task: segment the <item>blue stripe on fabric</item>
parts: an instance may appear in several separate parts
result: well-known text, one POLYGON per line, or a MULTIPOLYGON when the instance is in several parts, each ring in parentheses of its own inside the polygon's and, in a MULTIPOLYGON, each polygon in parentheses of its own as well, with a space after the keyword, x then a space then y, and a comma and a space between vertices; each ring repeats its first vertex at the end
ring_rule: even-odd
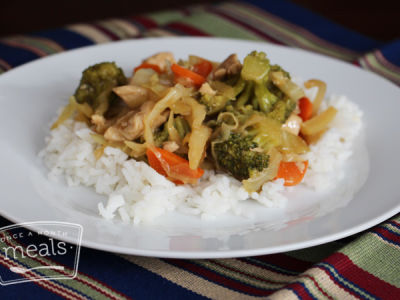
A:
POLYGON ((287 289, 293 291, 291 292, 295 293, 298 299, 301 299, 301 297, 297 290, 293 288, 288 287, 284 287, 283 289, 287 289))
POLYGON ((383 229, 388 231, 395 235, 399 236, 400 238, 400 233, 395 231, 389 227, 387 226, 389 225, 393 226, 393 224, 389 224, 391 223, 383 225, 380 227, 383 228, 383 229))
POLYGON ((117 291, 122 293, 137 300, 144 299, 163 299, 167 300, 184 299, 194 300, 201 299, 207 299, 162 277, 135 264, 131 263, 124 259, 118 256, 104 252, 85 248, 83 248, 81 252, 79 267, 79 271, 84 273, 110 286, 117 291))
POLYGON ((381 51, 385 58, 391 63, 400 67, 400 39, 398 39, 388 44, 383 47, 382 47, 381 51))
MULTIPOLYGON (((64 298, 54 293, 47 290, 36 283, 32 282, 27 282, 25 283, 21 283, 4 286, 0 286, 0 291, 1 299, 41 299, 45 300, 58 299, 64 299, 64 298)), ((3 274, 10 271, 4 266, 0 264, 0 274, 3 274)))
MULTIPOLYGON (((84 297, 90 299, 94 299, 74 288, 64 284, 62 281, 64 279, 59 280, 55 279, 54 282, 57 286, 57 284, 63 287, 67 290, 69 290, 74 292, 84 297)), ((12 257, 9 259, 11 260, 27 269, 29 269, 31 266, 19 260, 12 257)), ((45 277, 46 276, 45 273, 42 272, 38 270, 35 270, 31 272, 33 272, 37 275, 41 277, 45 277)), ((22 284, 26 284, 24 283, 19 283, 22 284)), ((70 279, 66 279, 64 280, 68 280, 70 279)))
MULTIPOLYGON (((292 283, 301 285, 310 297, 315 300, 318 300, 318 298, 314 297, 314 296, 306 286, 303 282, 300 282, 296 281, 292 283)), ((299 296, 299 295, 296 291, 296 295, 299 296)), ((290 289, 293 290, 294 292, 294 289, 290 289)), ((300 297, 299 297, 300 299, 302 298, 300 297)))
POLYGON ((28 50, 27 50, 17 47, 10 46, 5 44, 0 41, 0 58, 5 61, 13 67, 15 67, 39 58, 40 56, 28 50))
POLYGON ((378 236, 389 243, 394 244, 392 245, 400 246, 400 243, 392 240, 375 231, 370 232, 373 234, 379 235, 378 236))
POLYGON ((366 299, 365 296, 360 293, 352 287, 350 285, 357 287, 358 289, 362 291, 370 297, 374 299, 376 299, 377 298, 353 282, 341 276, 337 269, 331 264, 324 262, 320 263, 319 262, 316 266, 320 267, 326 270, 334 279, 334 280, 342 286, 356 294, 362 299, 366 299), (331 270, 332 269, 336 272, 332 272, 331 270))
POLYGON ((59 28, 61 29, 49 30, 43 31, 32 34, 32 36, 35 36, 49 39, 59 44, 65 49, 72 49, 85 46, 92 45, 95 43, 92 40, 72 31, 65 29, 59 28))
POLYGON ((380 47, 382 43, 359 33, 353 31, 331 21, 317 14, 312 12, 305 8, 286 0, 274 1, 245 0, 244 2, 246 2, 265 10, 291 23, 297 24, 318 36, 337 45, 359 52, 363 52, 380 47))

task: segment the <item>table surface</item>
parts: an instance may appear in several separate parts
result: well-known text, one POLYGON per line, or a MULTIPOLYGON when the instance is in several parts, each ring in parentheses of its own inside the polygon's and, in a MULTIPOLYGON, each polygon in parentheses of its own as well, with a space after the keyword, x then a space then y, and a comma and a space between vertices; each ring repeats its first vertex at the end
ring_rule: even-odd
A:
MULTIPOLYGON (((89 0, 85 1, 73 0, 58 3, 54 8, 54 2, 49 0, 40 1, 15 1, 8 1, 1 4, 0 37, 12 34, 20 34, 57 27, 76 22, 88 22, 111 17, 121 17, 166 9, 181 8, 191 4, 208 3, 217 2, 210 0, 175 0, 167 1, 157 0, 137 1, 133 4, 130 0, 114 0, 110 6, 110 0, 89 0)), ((346 27, 376 39, 384 41, 389 41, 400 37, 400 1, 380 0, 378 6, 376 2, 339 0, 335 1, 305 0, 291 0, 294 2, 346 27)))

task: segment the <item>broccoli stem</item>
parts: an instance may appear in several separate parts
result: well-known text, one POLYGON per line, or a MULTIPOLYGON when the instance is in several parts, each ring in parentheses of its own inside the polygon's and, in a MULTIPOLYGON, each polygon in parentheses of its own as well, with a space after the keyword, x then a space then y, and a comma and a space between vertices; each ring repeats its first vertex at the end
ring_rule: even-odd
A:
POLYGON ((243 107, 247 103, 251 96, 253 91, 254 83, 255 82, 249 81, 251 82, 247 82, 243 92, 240 95, 237 101, 236 102, 236 107, 238 108, 243 107))
POLYGON ((179 116, 174 120, 174 125, 177 130, 180 137, 183 138, 187 135, 186 134, 190 132, 190 127, 186 120, 183 117, 179 116))

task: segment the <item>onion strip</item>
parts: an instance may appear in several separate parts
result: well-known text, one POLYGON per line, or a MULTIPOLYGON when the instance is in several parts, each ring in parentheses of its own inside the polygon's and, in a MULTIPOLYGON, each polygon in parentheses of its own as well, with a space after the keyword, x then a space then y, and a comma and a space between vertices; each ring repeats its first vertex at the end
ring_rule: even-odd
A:
POLYGON ((318 89, 317 95, 316 96, 313 102, 313 110, 312 115, 315 116, 318 112, 320 106, 325 96, 326 90, 326 83, 322 81, 316 79, 312 79, 305 82, 304 85, 307 89, 309 89, 313 87, 317 87, 318 89))

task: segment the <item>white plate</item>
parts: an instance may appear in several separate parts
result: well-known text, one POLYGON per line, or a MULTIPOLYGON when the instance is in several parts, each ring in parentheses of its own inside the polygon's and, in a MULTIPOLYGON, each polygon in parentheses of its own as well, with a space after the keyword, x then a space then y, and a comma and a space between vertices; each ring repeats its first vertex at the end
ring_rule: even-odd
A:
POLYGON ((1 165, 0 214, 14 222, 43 221, 61 221, 78 223, 84 227, 83 246, 114 252, 139 255, 182 258, 212 258, 245 256, 267 254, 309 247, 342 238, 366 229, 385 220, 400 211, 400 191, 398 185, 400 143, 397 117, 400 110, 400 89, 386 80, 346 63, 300 50, 270 45, 265 43, 211 38, 164 38, 126 41, 84 48, 40 59, 10 71, 0 77, 0 147, 1 165), (66 103, 68 98, 75 91, 82 70, 92 64, 103 61, 116 61, 128 74, 144 58, 156 52, 166 50, 173 51, 177 58, 185 58, 189 54, 195 54, 218 61, 235 51, 241 58, 253 50, 265 51, 272 62, 280 64, 292 73, 305 78, 319 78, 328 83, 328 93, 345 94, 364 111, 364 122, 366 126, 366 149, 359 146, 349 163, 347 177, 333 193, 324 196, 307 192, 292 193, 286 209, 261 209, 254 220, 227 216, 214 221, 204 222, 195 217, 172 215, 159 219, 158 224, 134 226, 105 221, 97 215, 97 202, 103 199, 88 188, 67 188, 63 183, 55 184, 47 180, 46 170, 36 154, 43 148, 50 120, 54 118, 57 109, 66 103), (351 185, 358 191, 355 196, 345 193, 351 185))

